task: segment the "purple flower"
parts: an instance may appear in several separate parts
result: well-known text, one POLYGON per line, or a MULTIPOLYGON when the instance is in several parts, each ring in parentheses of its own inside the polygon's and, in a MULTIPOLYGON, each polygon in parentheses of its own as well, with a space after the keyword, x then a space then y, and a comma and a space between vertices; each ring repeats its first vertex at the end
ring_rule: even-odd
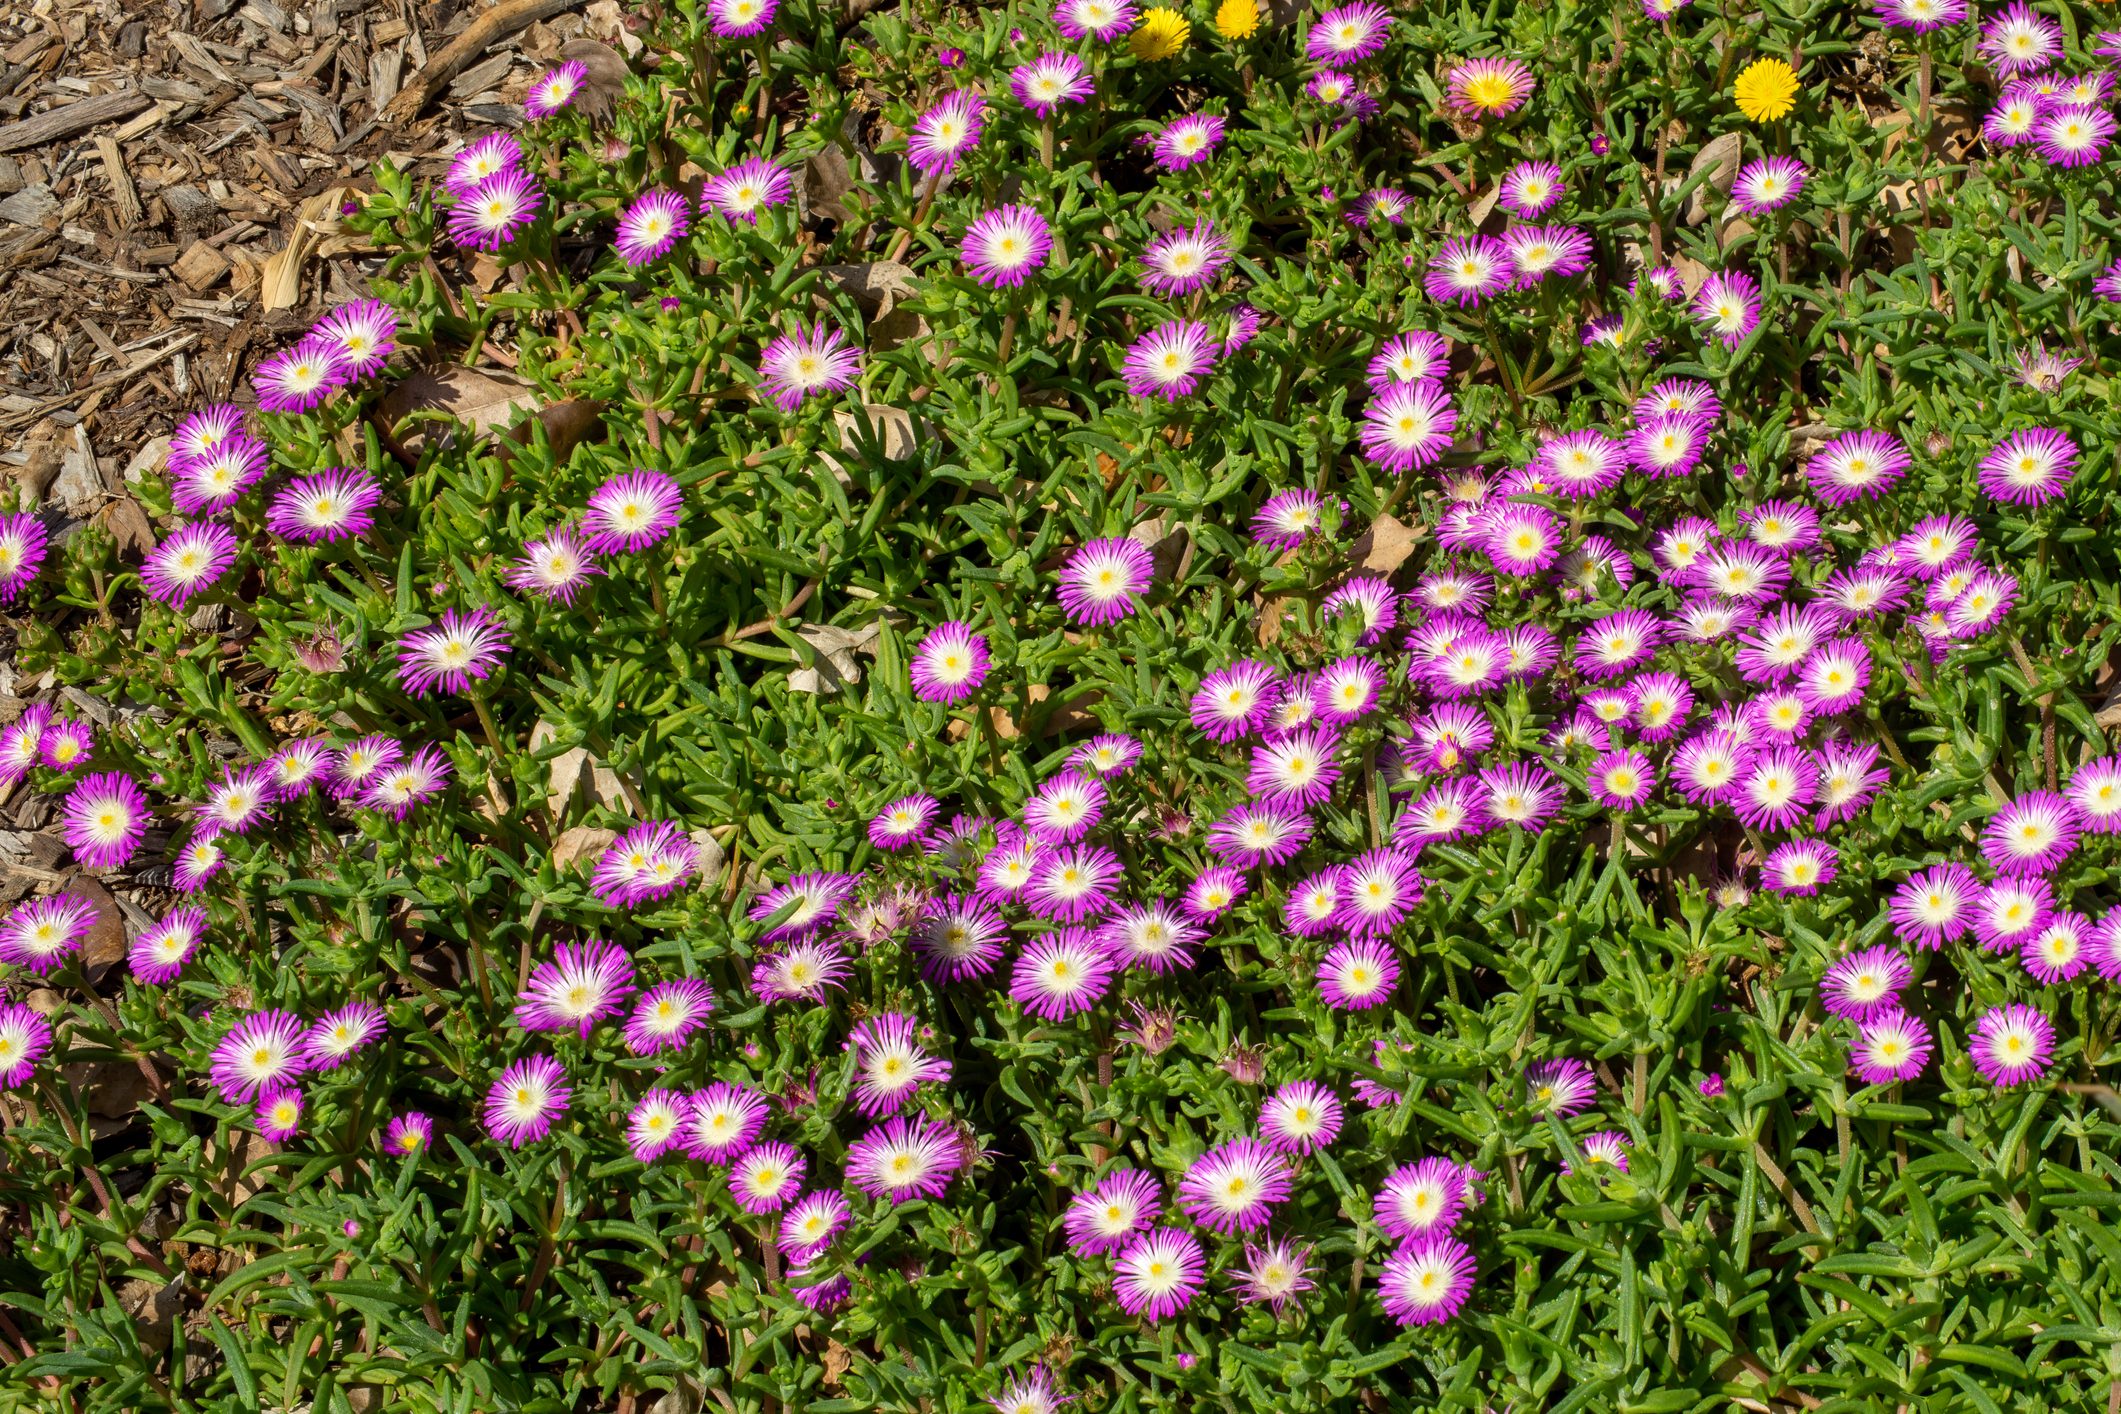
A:
POLYGON ((356 1001, 343 1006, 320 1017, 304 1034, 302 1041, 305 1068, 311 1072, 332 1071, 384 1033, 387 1021, 383 1009, 374 1003, 356 1001))
POLYGON ((676 820, 649 820, 643 825, 636 825, 612 841, 590 874, 590 890, 609 907, 630 907, 667 899, 700 871, 700 849, 676 820))
POLYGON ((1526 1069, 1525 1079, 1528 1101, 1533 1109, 1566 1119, 1589 1107, 1596 1097, 1597 1085, 1590 1066, 1578 1058, 1562 1058, 1557 1060, 1536 1063, 1526 1069))
POLYGON ((1374 398, 1365 412, 1360 439, 1364 454, 1391 471, 1401 472, 1433 465, 1450 448, 1459 415, 1451 399, 1435 383, 1421 382, 1393 382, 1374 398))
POLYGON ((2081 827, 2074 809, 2063 796, 2043 790, 2032 790, 2001 806, 1988 822, 1980 841, 1983 856, 1997 873, 2014 876, 2051 874, 2075 851, 2081 827))
POLYGON ((368 377, 382 371, 395 347, 398 319, 391 307, 378 299, 361 299, 337 306, 313 326, 311 335, 337 348, 354 380, 368 377))
POLYGON ((1792 157, 1778 155, 1748 163, 1738 173, 1732 192, 1734 201, 1740 210, 1750 215, 1760 215, 1779 209, 1794 200, 1805 184, 1806 170, 1802 162, 1792 157))
POLYGON ((1201 1228, 1226 1236, 1255 1231, 1268 1223, 1274 1205, 1287 1200, 1293 1191, 1293 1175, 1286 1158, 1257 1139, 1243 1137, 1218 1145, 1193 1160, 1181 1178, 1177 1191, 1178 1203, 1201 1228))
POLYGON ((887 1198, 895 1204, 944 1194, 951 1178, 965 1163, 965 1147, 956 1131, 922 1115, 911 1118, 894 1117, 877 1126, 850 1147, 846 1161, 847 1180, 873 1198, 887 1198))
POLYGON ((1161 325, 1138 339, 1128 350, 1119 373, 1131 395, 1158 398, 1170 402, 1194 392, 1213 370, 1218 344, 1211 337, 1207 324, 1197 320, 1178 320, 1161 325))
POLYGON ((524 161, 524 152, 520 142, 512 134, 494 131, 462 147, 453 157, 443 184, 448 192, 460 198, 491 178, 508 172, 521 171, 524 161))
POLYGON ((1518 217, 1529 220, 1538 218, 1560 201, 1566 191, 1560 168, 1553 163, 1544 161, 1524 161, 1514 165, 1506 172, 1498 185, 1497 204, 1518 217))
POLYGON ((261 1136, 269 1142, 284 1143, 294 1138, 299 1132, 304 1106, 303 1096, 298 1089, 288 1086, 267 1090, 259 1096, 254 1112, 254 1122, 261 1136))
POLYGON ((366 470, 335 468, 315 476, 297 479, 275 494, 267 515, 267 527, 285 539, 308 544, 337 542, 367 533, 373 526, 372 510, 380 502, 382 491, 375 477, 366 470))
POLYGON ((1997 501, 2021 505, 2038 505, 2060 498, 2076 472, 2079 456, 2078 448, 2058 430, 2041 427, 2013 434, 1999 442, 1980 464, 1981 488, 1997 501))
POLYGON ((1517 59, 1483 57, 1471 59, 1456 65, 1447 76, 1445 107, 1474 118, 1505 116, 1522 105, 1532 92, 1535 84, 1529 67, 1517 59))
POLYGON ((1456 1223, 1464 1205, 1465 1181, 1460 1166, 1447 1158, 1431 1157, 1395 1168, 1378 1191, 1372 1204, 1376 1220, 1386 1234, 1403 1239, 1416 1239, 1432 1233, 1448 1233, 1456 1223))
POLYGON ((1607 809, 1625 811, 1635 809, 1646 803, 1656 785, 1656 774, 1648 758, 1638 750, 1630 748, 1605 752, 1592 766, 1587 778, 1592 796, 1607 809))
POLYGON ((1266 865, 1282 865, 1295 856, 1311 838, 1314 826, 1307 815, 1293 808, 1246 802, 1233 807, 1219 819, 1208 835, 1209 849, 1218 859, 1234 867, 1247 869, 1266 865))
POLYGON ((1097 933, 1082 928, 1066 928, 1029 941, 1019 955, 1012 970, 1010 993, 1027 1014, 1057 1022, 1095 1006, 1109 990, 1114 974, 1113 959, 1097 933))
POLYGON ((1034 915, 1059 923, 1081 923, 1103 916, 1113 906, 1115 889, 1124 872, 1118 856, 1101 845, 1081 844, 1044 853, 1035 865, 1025 900, 1034 915))
POLYGON ((862 352, 849 344, 841 331, 820 325, 806 330, 798 325, 795 333, 774 338, 762 351, 760 388, 782 412, 795 412, 809 396, 822 393, 839 393, 855 385, 862 368, 862 352))
POLYGON ((1152 149, 1155 160, 1164 171, 1175 173, 1207 160, 1225 139, 1226 123, 1222 117, 1208 114, 1190 114, 1173 120, 1162 128, 1154 139, 1152 149))
POLYGON ((1090 540, 1071 553, 1061 572, 1058 596, 1065 614, 1072 621, 1099 628, 1135 614, 1153 579, 1154 559, 1148 547, 1129 537, 1090 540))
POLYGON ((761 1215, 780 1212, 793 1201, 807 1172, 807 1162, 793 1146, 779 1141, 767 1141, 758 1144, 732 1162, 728 1180, 729 1190, 740 1208, 749 1213, 761 1215))
POLYGON ((115 772, 87 775, 71 790, 62 809, 66 842, 81 864, 92 869, 117 869, 127 864, 137 851, 151 816, 145 797, 131 777, 115 772))
POLYGON ((1478 808, 1486 818, 1538 834, 1564 802, 1564 789, 1560 781, 1542 762, 1513 763, 1502 767, 1482 770, 1478 777, 1479 790, 1478 808))
POLYGON ((1263 1104, 1258 1125, 1266 1145, 1286 1154, 1301 1155, 1322 1151, 1338 1136, 1345 1116, 1341 1102, 1329 1089, 1312 1081, 1296 1081, 1278 1088, 1263 1104))
MULTIPOLYGON (((19 592, 37 577, 47 553, 47 531, 35 515, 27 513, 0 513, 0 603, 12 603, 19 592)), ((143 580, 147 572, 143 566, 143 580)))
POLYGON ((1812 896, 1838 876, 1838 855, 1831 846, 1816 840, 1795 840, 1776 845, 1762 866, 1763 885, 1773 892, 1787 896, 1812 896))
POLYGON ((568 1110, 572 1094, 563 1066, 551 1056, 528 1056, 507 1067, 489 1088, 482 1111, 487 1132, 498 1142, 518 1150, 547 1136, 554 1120, 568 1110))
POLYGON ((618 1011, 625 997, 633 993, 634 966, 624 949, 617 944, 593 939, 581 944, 560 943, 553 958, 534 967, 518 998, 514 1014, 519 1025, 530 1031, 574 1030, 585 1039, 595 1022, 618 1011))
POLYGON ((693 1033, 703 1027, 715 1004, 711 988, 704 982, 690 977, 659 983, 638 994, 632 1012, 624 1028, 624 1040, 629 1051, 638 1056, 652 1056, 679 1049, 693 1033))
POLYGON ((1872 0, 1872 8, 1885 25, 1918 33, 1927 33, 1962 22, 1968 16, 1968 6, 1961 0, 1872 0))
POLYGON ((726 169, 704 185, 702 192, 703 204, 711 207, 726 220, 756 225, 761 208, 787 204, 793 198, 793 177, 786 169, 765 158, 753 157, 726 169))
POLYGON ((433 798, 445 788, 452 774, 452 767, 439 746, 431 743, 420 747, 414 754, 376 772, 372 783, 359 799, 362 807, 389 813, 393 819, 403 820, 418 806, 433 798))
POLYGON ((23 1003, 0 1003, 0 1091, 19 1088, 30 1079, 36 1061, 50 1048, 53 1032, 48 1019, 23 1003))
POLYGON ((239 432, 196 455, 185 459, 180 467, 172 457, 172 504, 187 515, 218 515, 233 507, 250 487, 262 480, 269 470, 269 449, 264 441, 239 432))
POLYGON ((181 975, 183 968, 205 937, 208 917, 202 908, 186 906, 174 909, 151 927, 137 934, 128 950, 128 964, 135 977, 144 984, 165 985, 181 975))
POLYGON ((613 248, 624 263, 632 267, 644 266, 666 254, 690 229, 690 202, 675 192, 659 189, 642 194, 631 203, 619 220, 613 248))
POLYGON ((590 496, 583 516, 583 528, 588 534, 587 549, 592 554, 636 553, 657 544, 678 525, 684 495, 676 480, 663 472, 638 469, 605 481, 590 496))
POLYGON ((1834 962, 1825 972, 1820 989, 1821 1006, 1831 1014, 1858 1021, 1886 1011, 1899 1009, 1900 994, 1910 981, 1911 969, 1907 958, 1890 946, 1878 945, 1859 950, 1834 962))
POLYGON ((916 793, 891 803, 869 821, 868 838, 879 850, 896 851, 921 847, 940 813, 940 803, 931 796, 916 793))
POLYGON ((297 1016, 282 1010, 265 1010, 241 1018, 224 1035, 211 1054, 210 1075, 223 1101, 232 1104, 250 1101, 268 1089, 284 1086, 303 1074, 309 1065, 302 1045, 304 1029, 297 1016))
POLYGON ((2053 1053, 2055 1030, 2048 1017, 2028 1005, 1997 1006, 1986 1011, 1976 1024, 1968 1049, 1976 1068, 1997 1088, 2008 1088, 2037 1079, 2045 1073, 2053 1053))
POLYGON ((1094 1256, 1120 1251, 1139 1232, 1148 1229, 1162 1210, 1162 1191, 1153 1176, 1139 1170, 1121 1169, 1108 1174, 1095 1188, 1072 1198, 1062 1220, 1071 1251, 1080 1256, 1094 1256))
POLYGON ((690 1097, 680 1143, 691 1158, 710 1163, 729 1163, 749 1150, 763 1129, 769 1112, 766 1098, 753 1088, 740 1084, 717 1081, 690 1097))
POLYGON ((1049 223, 1033 206, 1015 203, 980 215, 968 226, 961 250, 962 260, 976 281, 987 288, 1017 288, 1045 265, 1053 245, 1049 223))
POLYGON ((991 662, 986 637, 972 632, 968 625, 952 620, 937 626, 926 636, 913 654, 908 677, 915 696, 925 702, 952 703, 970 696, 986 680, 991 662))
POLYGON ((1424 897, 1426 883, 1411 856, 1397 848, 1372 849, 1356 857, 1345 868, 1339 882, 1340 906, 1336 923, 1356 940, 1385 938, 1405 920, 1424 897))
MULTIPOLYGON (((224 525, 197 522, 181 526, 146 555, 141 568, 142 585, 150 596, 178 611, 193 597, 217 583, 236 562, 238 543, 234 533, 224 525)), ((42 562, 42 532, 38 529, 37 560, 42 562)))
POLYGON ((551 116, 570 104, 586 83, 588 75, 586 62, 571 59, 546 72, 533 82, 526 95, 525 106, 526 116, 534 122, 551 116))
POLYGON ((448 233, 457 244, 476 251, 496 253, 537 218, 546 198, 542 187, 533 176, 517 168, 498 173, 459 193, 448 219, 448 233))
POLYGON ((1972 871, 1962 864, 1947 862, 1909 877, 1896 892, 1889 908, 1896 936, 1914 945, 1933 950, 1964 935, 1972 924, 1972 916, 1983 892, 1972 871))
POLYGON ((1315 65, 1353 65, 1371 57, 1381 50, 1390 33, 1391 19, 1382 5, 1364 0, 1327 11, 1312 22, 1306 42, 1306 57, 1315 65))
POLYGON ((1282 692, 1277 671, 1255 660, 1242 660, 1205 677, 1191 699, 1190 713, 1193 724, 1213 741, 1227 743, 1261 733, 1282 692))
POLYGON ((1182 905, 1190 916, 1205 923, 1219 918, 1249 891, 1249 884, 1236 868, 1217 865, 1205 869, 1190 882, 1182 897, 1182 905))
MULTIPOLYGON (((989 974, 1001 957, 1009 925, 992 901, 976 895, 945 894, 930 902, 914 929, 911 945, 923 976, 934 982, 960 981, 989 974)), ((1023 889, 1028 893, 1045 878, 1038 871, 1046 861, 1041 854, 1028 862, 1023 889)), ((1116 877, 1116 864, 1110 872, 1116 877)))
POLYGON ((592 576, 606 573, 595 561, 589 542, 582 532, 572 527, 561 527, 523 545, 523 556, 510 567, 503 578, 511 587, 571 607, 578 592, 592 576))
POLYGON ((1186 1308, 1202 1289, 1206 1265, 1200 1242, 1189 1233, 1166 1227, 1143 1232, 1132 1238, 1118 1256, 1114 1266, 1113 1296, 1127 1313, 1154 1322, 1174 1316, 1186 1308))
POLYGON ((1550 276, 1567 277, 1581 273, 1589 267, 1593 253, 1592 241, 1588 234, 1576 228, 1563 225, 1512 226, 1501 239, 1514 273, 1517 289, 1533 288, 1550 276))
POLYGON ((925 111, 915 120, 908 142, 908 159, 917 170, 933 182, 953 170, 960 156, 978 143, 983 131, 986 103, 978 93, 959 91, 948 94, 925 111))
POLYGON ((1405 1327, 1438 1324, 1456 1316, 1472 1290, 1476 1269, 1472 1253, 1462 1242, 1448 1235, 1431 1235, 1403 1245, 1388 1258, 1379 1277, 1380 1300, 1387 1313, 1405 1327))
POLYGON ((488 607, 481 605, 468 614, 446 609, 438 626, 407 633, 397 644, 399 683, 410 696, 425 696, 441 690, 457 696, 470 692, 473 680, 486 681, 510 647, 509 631, 488 607))
POLYGON ((749 38, 762 34, 774 19, 780 0, 708 0, 707 13, 710 30, 720 38, 749 38))
POLYGON ((1333 945, 1318 965, 1317 979, 1322 999, 1329 1007, 1346 1010, 1365 1010, 1387 1002, 1399 979, 1401 968, 1392 946, 1379 938, 1346 940, 1333 945))
POLYGON ((1876 500, 1904 477, 1912 459, 1899 439, 1884 433, 1865 430, 1842 434, 1824 443, 1808 462, 1804 471, 1815 494, 1829 506, 1841 506, 1857 500, 1876 500))
POLYGON ((1706 449, 1713 424, 1708 418, 1682 413, 1658 413, 1646 419, 1631 432, 1626 443, 1627 461, 1652 479, 1676 479, 1685 477, 1694 471, 1706 449))
POLYGON ((2063 33, 2060 25, 2030 8, 2020 0, 2014 0, 2013 4, 1983 23, 1979 51, 2004 78, 2038 73, 2063 56, 2063 33))
POLYGON ((1136 9, 1131 0, 1061 0, 1055 8, 1054 18, 1061 37, 1070 39, 1091 38, 1101 43, 1109 43, 1127 33, 1135 23, 1136 9))
POLYGON ((1851 1050, 1851 1069, 1867 1086, 1911 1080, 1920 1077, 1934 1046, 1928 1027, 1919 1019, 1903 1011, 1895 1004, 1874 1011, 1861 1019, 1856 1041, 1851 1050))
POLYGON ((1310 808, 1329 800, 1342 768, 1334 758, 1339 735, 1324 727, 1311 727, 1291 732, 1254 747, 1251 771, 1246 787, 1255 797, 1270 803, 1310 808))
POLYGON ((426 1114, 414 1111, 393 1117, 386 1129, 383 1147, 387 1152, 407 1157, 426 1152, 433 1144, 433 1121, 426 1114))
POLYGON ((633 1157, 638 1163, 649 1164, 679 1145, 684 1123, 689 1111, 689 1101, 677 1091, 655 1088, 644 1093, 629 1112, 626 1125, 626 1142, 633 1157))
POLYGON ((1140 258, 1146 273, 1140 283, 1151 293, 1167 296, 1185 295, 1206 287, 1231 261, 1228 242, 1216 233, 1212 220, 1202 220, 1189 227, 1176 229, 1152 241, 1140 258))
POLYGON ((1011 73, 1011 91, 1026 108, 1041 118, 1051 118, 1061 103, 1083 104, 1095 91, 1095 85, 1081 59, 1069 53, 1048 51, 1031 62, 1017 66, 1011 73))
POLYGON ((1506 247, 1492 238, 1478 235, 1446 241, 1429 263, 1423 286, 1431 298, 1471 308, 1508 288, 1514 275, 1506 247))
POLYGON ((1728 348, 1736 349, 1760 324, 1761 302, 1758 282, 1744 272, 1715 273, 1702 282, 1691 306, 1694 317, 1728 348))
POLYGON ((1252 537, 1255 543, 1274 549, 1287 551, 1298 548, 1307 536, 1321 529, 1324 503, 1318 493, 1303 488, 1276 493, 1263 504, 1252 520, 1252 537))

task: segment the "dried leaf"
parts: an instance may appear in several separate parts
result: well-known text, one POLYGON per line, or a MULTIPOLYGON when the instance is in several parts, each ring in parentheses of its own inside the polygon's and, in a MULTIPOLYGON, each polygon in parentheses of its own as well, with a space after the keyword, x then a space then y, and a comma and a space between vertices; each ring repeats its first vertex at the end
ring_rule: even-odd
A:
POLYGON ((1691 163, 1687 175, 1688 182, 1707 171, 1709 179, 1690 194, 1684 220, 1687 225, 1698 224, 1708 215, 1710 191, 1727 196, 1734 186, 1742 155, 1742 135, 1734 132, 1720 135, 1702 146, 1691 163))
POLYGON ((594 118, 606 117, 623 95, 630 70, 624 58, 608 44, 593 39, 575 39, 562 45, 559 52, 560 62, 581 62, 588 72, 582 89, 577 95, 573 105, 594 118))
POLYGON ((86 977, 93 983, 99 980, 101 973, 126 957, 128 937, 123 915, 115 897, 101 882, 85 874, 76 874, 69 882, 68 891, 90 904, 96 916, 83 941, 80 964, 86 977))
POLYGON ((1378 517, 1351 546, 1350 555, 1355 567, 1369 573, 1389 576, 1405 562, 1426 534, 1426 527, 1420 524, 1409 525, 1386 513, 1378 517))
POLYGON ((506 429, 521 413, 539 409, 537 393, 529 384, 506 373, 451 366, 418 371, 394 385, 377 406, 378 419, 393 441, 392 453, 402 461, 415 460, 426 442, 425 425, 449 417, 480 435, 506 429), (413 426, 405 428, 406 419, 413 419, 413 426))
POLYGON ((837 693, 841 687, 861 681, 861 671, 856 655, 863 651, 873 657, 882 626, 881 621, 874 621, 858 629, 848 629, 832 625, 805 625, 797 629, 797 635, 817 652, 814 664, 793 669, 788 676, 788 687, 793 691, 830 695, 837 693))
POLYGON ((564 870, 585 859, 601 855, 616 839, 616 832, 607 829, 579 826, 563 832, 554 843, 551 858, 556 868, 564 870))

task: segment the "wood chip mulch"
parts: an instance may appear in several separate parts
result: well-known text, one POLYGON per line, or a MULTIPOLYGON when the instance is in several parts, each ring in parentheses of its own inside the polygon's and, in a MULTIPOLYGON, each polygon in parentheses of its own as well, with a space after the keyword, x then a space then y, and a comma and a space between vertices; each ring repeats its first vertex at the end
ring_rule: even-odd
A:
POLYGON ((102 518, 123 536, 146 530, 126 485, 160 466, 167 433, 181 415, 209 400, 252 405, 250 371, 332 305, 360 296, 380 261, 337 223, 344 202, 370 187, 369 164, 386 155, 418 173, 438 173, 463 140, 521 122, 526 87, 574 39, 637 49, 617 0, 433 0, 312 0, 283 9, 280 0, 33 0, 0 10, 0 462, 9 510, 27 500, 66 522, 102 518))

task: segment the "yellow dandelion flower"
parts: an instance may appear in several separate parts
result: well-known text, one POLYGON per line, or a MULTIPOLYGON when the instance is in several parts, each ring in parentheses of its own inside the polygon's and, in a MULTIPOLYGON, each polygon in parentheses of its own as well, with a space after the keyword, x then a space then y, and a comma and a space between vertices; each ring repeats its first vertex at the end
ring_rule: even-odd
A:
POLYGON ((1769 122, 1781 119, 1793 110, 1799 86, 1795 72, 1783 60, 1768 58, 1757 60, 1740 73, 1736 81, 1734 95, 1737 105, 1746 118, 1754 122, 1769 122))
POLYGON ((1130 51, 1140 60, 1149 61, 1169 59, 1182 52, 1190 39, 1191 26, 1184 16, 1173 10, 1160 6, 1146 10, 1129 38, 1130 51))
POLYGON ((1259 16, 1257 0, 1222 0, 1215 16, 1215 28, 1224 39, 1241 40, 1251 38, 1257 30, 1259 16))

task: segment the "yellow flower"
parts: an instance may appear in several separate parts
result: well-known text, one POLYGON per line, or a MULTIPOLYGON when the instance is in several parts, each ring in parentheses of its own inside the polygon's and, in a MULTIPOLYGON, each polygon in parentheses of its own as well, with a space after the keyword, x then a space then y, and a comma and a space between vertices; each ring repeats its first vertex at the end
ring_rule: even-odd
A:
POLYGON ((1223 0, 1215 15, 1215 25, 1219 34, 1226 39, 1235 40, 1248 39, 1255 34, 1258 22, 1258 6, 1255 0, 1223 0))
POLYGON ((1139 59, 1149 61, 1168 59, 1180 53, 1189 41, 1191 33, 1190 24, 1182 15, 1168 8, 1159 6, 1146 10, 1129 40, 1130 51, 1139 59))
POLYGON ((1778 120, 1793 111, 1798 86, 1796 74, 1787 63, 1778 59, 1758 59, 1738 76, 1733 94, 1740 111, 1752 122, 1765 122, 1778 120))

